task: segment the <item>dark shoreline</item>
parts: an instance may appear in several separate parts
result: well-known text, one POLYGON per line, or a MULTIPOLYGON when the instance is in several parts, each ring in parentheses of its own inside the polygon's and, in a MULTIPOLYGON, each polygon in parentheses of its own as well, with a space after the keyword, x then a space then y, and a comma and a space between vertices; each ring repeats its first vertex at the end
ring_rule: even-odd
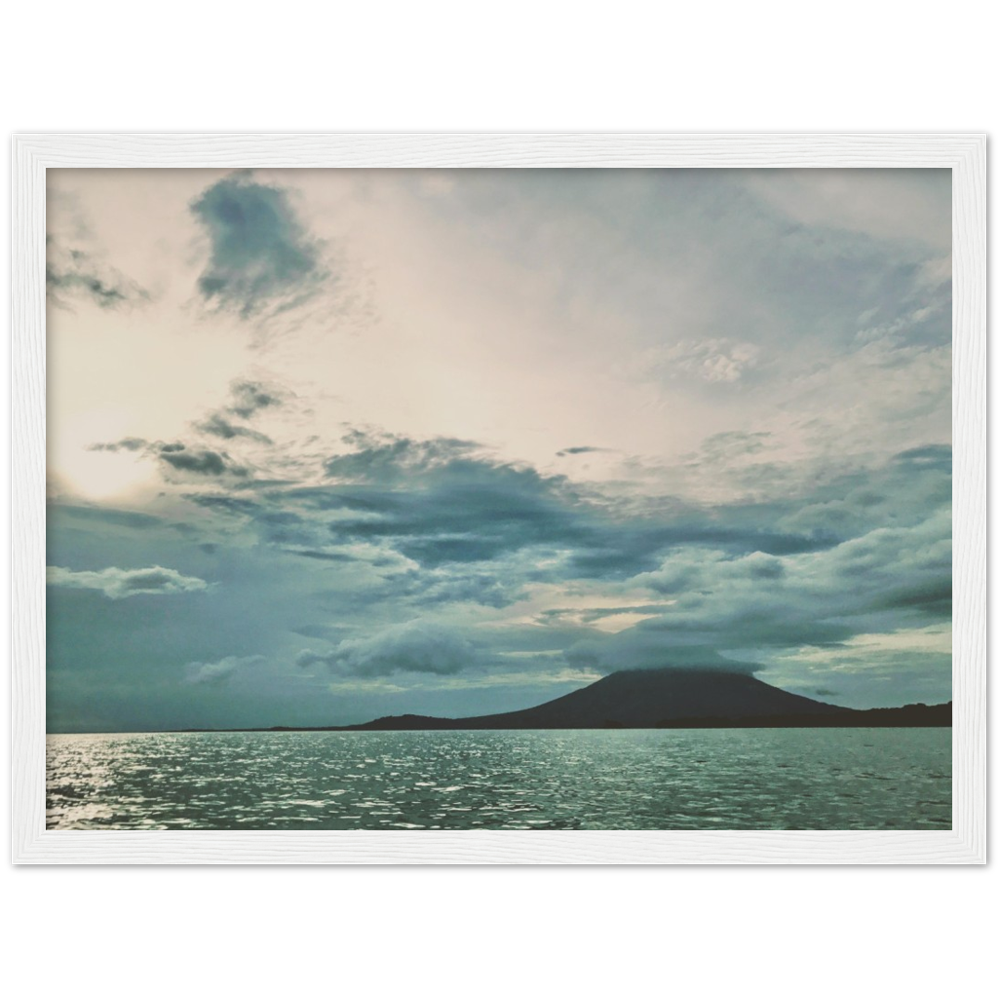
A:
MULTIPOLYGON (((811 713, 737 717, 694 717, 666 720, 650 725, 628 725, 609 719, 598 725, 539 725, 521 724, 512 719, 508 725, 498 724, 498 717, 451 719, 411 715, 385 717, 361 724, 342 726, 289 726, 217 728, 192 728, 145 731, 177 734, 220 733, 345 732, 552 731, 570 731, 662 729, 742 729, 881 728, 948 728, 952 726, 952 702, 936 705, 915 704, 897 708, 882 708, 862 710, 840 709, 821 715, 811 713)), ((96 734, 47 732, 46 735, 92 735, 96 734)))
POLYGON ((603 725, 551 725, 547 726, 499 725, 492 719, 489 724, 479 724, 477 719, 448 719, 408 715, 386 717, 362 724, 343 726, 296 726, 246 727, 226 729, 199 729, 165 730, 172 733, 310 732, 527 731, 610 730, 633 729, 707 729, 846 728, 946 728, 952 726, 952 703, 929 706, 920 704, 901 707, 860 710, 844 709, 818 716, 813 714, 725 718, 721 717, 696 717, 663 721, 653 725, 626 725, 609 718, 603 725))

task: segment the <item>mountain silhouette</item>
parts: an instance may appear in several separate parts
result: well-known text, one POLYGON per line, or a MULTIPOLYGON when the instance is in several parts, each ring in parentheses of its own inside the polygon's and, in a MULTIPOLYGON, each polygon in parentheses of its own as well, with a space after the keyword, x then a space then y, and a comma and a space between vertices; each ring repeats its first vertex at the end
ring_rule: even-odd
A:
MULTIPOLYGON (((937 705, 913 704, 900 707, 858 710, 840 707, 788 692, 746 674, 718 669, 668 668, 620 671, 607 676, 590 685, 540 705, 517 711, 454 719, 409 714, 383 717, 362 724, 343 726, 285 726, 232 730, 241 732, 478 730, 543 729, 715 728, 918 727, 947 727, 952 725, 952 702, 937 705)), ((211 732, 219 730, 186 729, 182 732, 211 732)))
POLYGON ((703 720, 713 724, 736 724, 756 718, 798 718, 813 719, 851 711, 779 689, 745 673, 672 668, 656 670, 630 670, 613 673, 590 685, 556 699, 528 709, 490 715, 453 719, 414 715, 390 716, 344 729, 361 730, 468 729, 650 728, 682 720, 703 720))

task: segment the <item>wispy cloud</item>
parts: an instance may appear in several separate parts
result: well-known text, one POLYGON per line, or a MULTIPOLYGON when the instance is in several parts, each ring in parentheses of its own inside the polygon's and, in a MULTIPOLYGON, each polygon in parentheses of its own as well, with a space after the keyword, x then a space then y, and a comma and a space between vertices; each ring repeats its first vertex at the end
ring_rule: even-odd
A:
POLYGON ((125 438, 111 442, 99 442, 89 446, 89 450, 112 453, 121 451, 140 452, 159 460, 167 474, 171 471, 193 475, 197 478, 230 476, 241 478, 249 476, 249 470, 233 461, 227 453, 199 446, 189 446, 182 442, 147 441, 139 438, 125 438))
POLYGON ((203 591, 210 587, 207 582, 197 577, 185 576, 175 570, 158 566, 129 570, 111 567, 98 571, 77 571, 51 565, 47 570, 47 583, 51 586, 101 591, 108 598, 115 600, 146 594, 173 594, 203 591))
POLYGON ((605 452, 607 449, 589 446, 574 446, 562 449, 556 453, 558 457, 563 457, 605 452))
POLYGON ((645 358, 645 363, 650 370, 668 378, 690 377, 709 383, 735 383, 759 363, 761 351, 757 345, 725 338, 715 338, 695 341, 688 340, 651 351, 645 358))
POLYGON ((264 657, 257 655, 244 657, 230 656, 214 662, 194 662, 187 665, 186 683, 194 685, 201 685, 220 686, 228 682, 235 673, 244 668, 264 661, 264 657))
POLYGON ((140 285, 103 261, 92 252, 79 248, 65 248, 53 235, 47 236, 46 272, 46 284, 49 301, 58 306, 67 307, 70 300, 88 300, 103 309, 115 309, 146 302, 150 296, 140 285))
POLYGON ((204 420, 195 425, 198 430, 205 434, 227 440, 238 438, 244 438, 263 444, 273 444, 272 439, 263 433, 252 428, 233 423, 223 415, 217 412, 211 414, 204 420))
POLYGON ((250 421, 262 411, 281 408, 289 397, 288 392, 279 387, 254 380, 236 379, 230 385, 230 397, 223 409, 210 412, 205 419, 193 425, 203 434, 227 440, 242 438, 266 445, 274 444, 272 439, 265 434, 251 427, 234 422, 233 417, 250 421))

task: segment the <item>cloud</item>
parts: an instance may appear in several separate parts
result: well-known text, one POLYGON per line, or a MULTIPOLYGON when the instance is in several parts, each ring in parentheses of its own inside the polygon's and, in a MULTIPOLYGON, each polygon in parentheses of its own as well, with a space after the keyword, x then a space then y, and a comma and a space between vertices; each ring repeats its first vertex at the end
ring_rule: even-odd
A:
POLYGON ((475 442, 454 438, 436 437, 425 441, 399 435, 356 429, 343 436, 346 443, 355 447, 355 451, 332 456, 325 464, 327 474, 330 478, 369 482, 393 482, 416 475, 426 476, 455 469, 459 463, 482 451, 483 447, 475 442))
POLYGON ((735 383, 750 369, 757 366, 761 352, 757 345, 725 338, 711 338, 703 340, 683 341, 667 347, 654 349, 645 359, 647 367, 652 371, 661 372, 672 378, 687 375, 708 383, 735 383))
POLYGON ((282 389, 256 381, 237 379, 230 384, 231 400, 227 407, 227 411, 246 420, 264 409, 283 406, 288 394, 282 389))
POLYGON ((427 567, 490 560, 532 545, 580 542, 585 530, 571 505, 556 497, 564 479, 542 477, 536 470, 474 457, 472 443, 445 438, 419 442, 399 437, 326 462, 330 475, 356 483, 316 490, 302 498, 344 513, 330 524, 330 529, 340 541, 388 542, 403 555, 427 567))
POLYGON ((212 413, 204 420, 195 425, 202 433, 228 440, 241 437, 263 444, 272 444, 273 440, 266 435, 251 428, 233 424, 222 415, 218 413, 212 413))
POLYGON ((475 664, 478 658, 475 647, 460 634, 436 624, 419 620, 391 626, 368 638, 343 640, 333 651, 323 654, 304 649, 295 660, 301 668, 323 663, 334 672, 351 676, 368 678, 386 676, 399 672, 407 672, 444 675, 455 674, 475 664))
POLYGON ((240 478, 249 476, 248 469, 233 462, 227 453, 199 447, 190 447, 182 442, 151 442, 138 438, 125 438, 115 442, 101 442, 90 445, 88 450, 112 452, 124 451, 141 452, 157 459, 170 470, 193 474, 198 477, 231 475, 240 478))
POLYGON ((524 584, 515 574, 480 572, 465 573, 456 571, 453 566, 446 571, 436 573, 432 572, 414 573, 411 578, 413 585, 411 593, 417 605, 475 604, 496 608, 507 607, 524 596, 524 584))
MULTIPOLYGON (((681 547, 721 550, 733 557, 759 553, 758 576, 781 571, 769 558, 836 546, 846 536, 825 523, 808 523, 803 531, 775 526, 795 509, 790 503, 697 507, 673 502, 643 511, 618 510, 599 496, 581 491, 562 476, 544 476, 532 467, 496 461, 473 442, 443 438, 420 441, 404 437, 355 433, 351 437, 358 450, 329 458, 324 465, 335 483, 257 493, 257 500, 191 497, 197 502, 249 516, 264 541, 325 553, 334 547, 368 547, 370 556, 392 551, 428 572, 447 568, 453 573, 470 564, 502 563, 505 575, 513 571, 509 560, 530 549, 547 568, 534 570, 552 578, 600 578, 618 581, 659 568, 664 552, 681 547)), ((492 585, 479 591, 493 604, 506 598, 492 585)), ((521 581, 506 579, 506 594, 515 593, 521 581)), ((434 584, 438 593, 465 591, 434 584)))
POLYGON ((174 594, 207 590, 209 584, 200 578, 184 576, 175 570, 159 566, 130 570, 111 567, 98 571, 73 571, 67 568, 51 566, 47 568, 47 583, 51 586, 101 591, 108 598, 116 600, 144 594, 174 594))
MULTIPOLYGON (((731 663, 760 663, 806 644, 830 649, 863 632, 917 628, 945 621, 950 613, 950 448, 935 443, 908 449, 883 462, 839 474, 802 475, 786 496, 697 505, 666 497, 624 503, 527 466, 498 461, 476 442, 447 438, 419 439, 355 430, 344 441, 355 448, 325 460, 330 483, 258 490, 250 496, 193 495, 189 498, 207 508, 234 515, 265 544, 310 561, 322 575, 325 597, 362 622, 368 608, 389 606, 430 617, 362 639, 331 635, 342 642, 328 652, 305 650, 299 664, 324 663, 336 672, 372 678, 397 671, 446 673, 482 658, 454 625, 478 614, 509 623, 504 632, 478 631, 492 658, 531 639, 525 629, 545 635, 548 648, 593 671, 676 664, 735 670, 731 663)), ((770 447, 768 434, 732 430, 707 438, 701 461, 717 468, 770 447)))
POLYGON ((283 406, 289 394, 280 388, 257 381, 238 379, 230 383, 230 398, 224 409, 210 412, 205 419, 195 424, 196 429, 207 435, 227 440, 241 438, 267 445, 273 444, 272 439, 256 429, 232 422, 229 416, 235 416, 243 420, 251 419, 263 410, 283 406))
POLYGON ((823 550, 778 558, 758 552, 735 559, 723 551, 698 552, 686 546, 668 554, 659 570, 634 576, 629 583, 672 598, 659 613, 620 633, 588 641, 573 655, 588 655, 588 664, 614 670, 637 660, 642 664, 670 663, 675 650, 698 646, 724 651, 755 650, 785 650, 807 645, 815 647, 836 646, 869 631, 888 633, 946 623, 951 617, 951 513, 944 507, 914 526, 874 529, 823 550))
POLYGON ((657 641, 655 636, 634 629, 608 639, 586 640, 575 644, 566 651, 566 659, 573 666, 579 668, 593 668, 605 673, 623 669, 665 669, 694 670, 710 672, 752 674, 762 669, 762 664, 746 663, 722 656, 710 645, 701 646, 667 645, 657 641))
POLYGON ((699 466, 726 464, 752 456, 766 449, 773 435, 767 432, 727 431, 711 435, 703 441, 699 452, 695 457, 693 463, 699 466))
POLYGON ((170 450, 162 449, 160 453, 161 460, 175 469, 192 472, 201 475, 209 475, 220 476, 229 470, 238 474, 245 474, 245 470, 239 469, 228 464, 225 458, 219 453, 206 449, 188 450, 185 446, 177 450, 170 450))
POLYGON ((48 235, 46 241, 46 285, 48 298, 56 305, 65 307, 67 298, 87 299, 103 309, 114 309, 147 301, 150 295, 141 286, 101 261, 94 255, 78 248, 65 249, 54 236, 48 235))
POLYGON ((587 446, 576 446, 563 449, 557 452, 557 457, 563 457, 584 454, 597 453, 606 451, 609 449, 587 446))
POLYGON ((206 230, 210 241, 210 259, 198 282, 199 292, 206 301, 236 312, 245 320, 268 308, 287 308, 300 303, 314 293, 327 276, 321 265, 318 242, 309 235, 296 216, 287 192, 280 188, 255 182, 245 173, 224 178, 213 185, 191 204, 191 211, 206 230))
POLYGON ((118 452, 123 451, 135 452, 144 450, 149 446, 149 442, 144 439, 133 437, 127 437, 115 442, 108 442, 92 444, 88 449, 92 451, 118 452))
POLYGON ((887 169, 865 170, 811 169, 807 170, 746 170, 744 179, 749 189, 789 217, 805 225, 848 229, 886 240, 917 240, 946 250, 951 244, 951 170, 937 169, 887 169))
POLYGON ((227 514, 242 516, 252 516, 262 511, 261 505, 255 501, 242 497, 236 497, 223 494, 186 494, 185 498, 202 507, 214 509, 227 514))
POLYGON ((347 554, 342 552, 334 551, 307 549, 287 549, 286 551, 294 555, 315 560, 330 562, 353 562, 357 561, 356 557, 347 554))
POLYGON ((229 656, 215 662, 206 663, 200 662, 189 663, 186 667, 187 675, 184 682, 194 685, 203 685, 220 686, 228 682, 235 673, 243 668, 262 662, 265 658, 259 655, 245 657, 229 656))

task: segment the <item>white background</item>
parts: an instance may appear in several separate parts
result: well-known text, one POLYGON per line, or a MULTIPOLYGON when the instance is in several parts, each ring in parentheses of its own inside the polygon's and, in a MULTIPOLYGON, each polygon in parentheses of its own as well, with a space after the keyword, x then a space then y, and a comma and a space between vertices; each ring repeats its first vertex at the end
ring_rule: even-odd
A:
POLYGON ((986 966, 997 928, 984 883, 969 879, 769 879, 767 885, 732 877, 705 879, 653 878, 610 879, 435 879, 419 882, 396 878, 258 879, 119 879, 54 878, 36 887, 17 881, 5 901, 8 956, 4 978, 11 996, 101 998, 353 998, 425 1000, 597 1000, 646 998, 772 1000, 903 1000, 983 997, 995 990, 995 974, 986 966))
POLYGON ((940 122, 950 129, 975 128, 996 117, 995 7, 980 0, 847 0, 810 5, 798 0, 714 0, 708 3, 653 3, 648 0, 520 0, 475 4, 462 0, 380 0, 364 3, 320 3, 313 0, 238 4, 180 0, 167 4, 138 4, 131 0, 5 4, 2 106, 8 120, 29 128, 39 122, 198 123, 314 123, 336 129, 346 122, 459 122, 488 123, 551 122, 647 122, 668 130, 680 122, 830 124, 840 128, 940 122))

